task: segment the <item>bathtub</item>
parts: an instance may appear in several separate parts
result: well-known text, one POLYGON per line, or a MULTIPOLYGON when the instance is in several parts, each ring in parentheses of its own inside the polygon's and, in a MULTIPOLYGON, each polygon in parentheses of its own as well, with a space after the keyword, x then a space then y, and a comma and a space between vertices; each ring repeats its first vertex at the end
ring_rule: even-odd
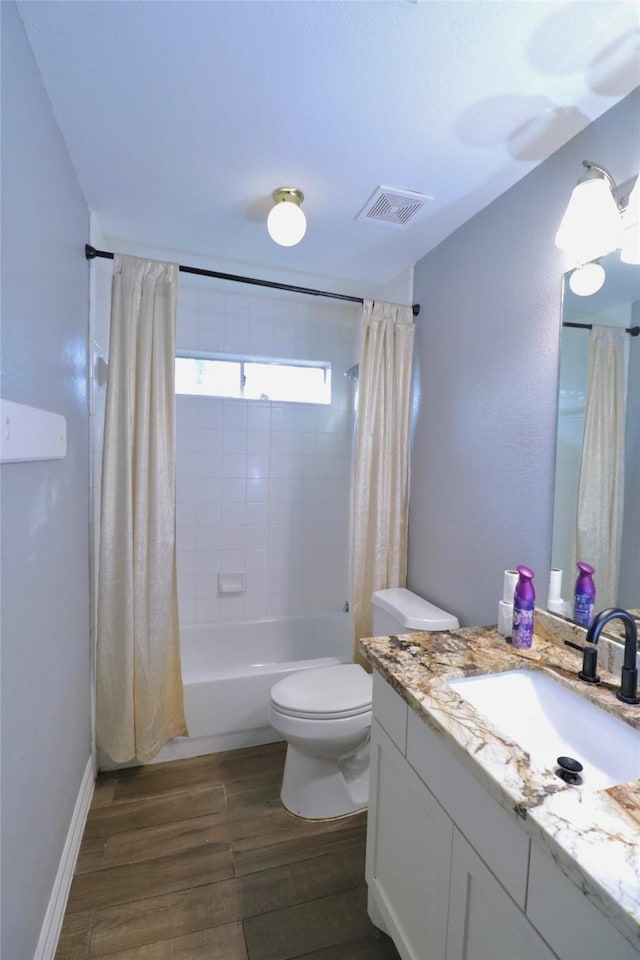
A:
POLYGON ((281 739, 268 723, 267 712, 270 691, 275 682, 296 671, 352 661, 351 617, 344 613, 320 614, 239 622, 223 622, 181 627, 181 655, 184 691, 184 705, 189 737, 174 738, 163 747, 152 762, 160 762, 271 742, 281 739))

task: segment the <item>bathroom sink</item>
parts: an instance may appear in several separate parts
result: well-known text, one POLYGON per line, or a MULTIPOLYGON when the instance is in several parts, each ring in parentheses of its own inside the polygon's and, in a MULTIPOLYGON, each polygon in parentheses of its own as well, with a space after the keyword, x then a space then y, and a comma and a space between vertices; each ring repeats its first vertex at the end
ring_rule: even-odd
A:
POLYGON ((581 781, 585 788, 598 790, 640 778, 640 732, 584 698, 546 673, 524 669, 448 681, 450 686, 489 720, 494 727, 529 753, 534 764, 556 770, 558 756, 572 757, 582 764, 581 781))

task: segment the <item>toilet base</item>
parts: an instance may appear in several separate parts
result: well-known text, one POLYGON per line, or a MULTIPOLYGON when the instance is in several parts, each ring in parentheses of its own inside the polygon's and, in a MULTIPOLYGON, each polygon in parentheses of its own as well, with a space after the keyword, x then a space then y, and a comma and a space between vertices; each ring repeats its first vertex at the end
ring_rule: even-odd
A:
POLYGON ((280 800, 288 811, 304 819, 316 820, 340 817, 365 809, 368 804, 369 784, 368 743, 365 748, 368 756, 355 766, 351 757, 343 762, 305 755, 292 744, 288 745, 280 800))

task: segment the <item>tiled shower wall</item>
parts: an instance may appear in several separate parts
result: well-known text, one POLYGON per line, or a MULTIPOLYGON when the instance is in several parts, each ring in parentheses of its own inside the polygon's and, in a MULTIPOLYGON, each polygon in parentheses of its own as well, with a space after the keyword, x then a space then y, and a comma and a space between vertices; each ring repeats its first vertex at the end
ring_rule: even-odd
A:
POLYGON ((247 356, 332 362, 332 402, 330 406, 309 404, 178 396, 176 403, 177 431, 177 538, 180 617, 181 625, 222 620, 239 620, 341 609, 348 598, 349 494, 356 385, 343 376, 356 359, 360 307, 345 302, 294 297, 280 299, 214 291, 181 283, 178 303, 177 348, 247 356), (242 574, 246 588, 240 593, 219 593, 218 574, 242 574))

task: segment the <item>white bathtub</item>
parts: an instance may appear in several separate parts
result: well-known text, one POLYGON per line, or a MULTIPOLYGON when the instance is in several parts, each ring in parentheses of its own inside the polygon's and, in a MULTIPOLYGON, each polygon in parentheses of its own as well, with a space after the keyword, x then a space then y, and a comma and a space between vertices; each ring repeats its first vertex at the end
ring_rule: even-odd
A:
POLYGON ((343 612, 250 621, 194 625, 181 628, 181 652, 185 713, 190 737, 172 739, 156 756, 153 762, 189 757, 270 742, 281 739, 267 721, 269 694, 274 683, 291 672, 352 661, 351 617, 343 612))

